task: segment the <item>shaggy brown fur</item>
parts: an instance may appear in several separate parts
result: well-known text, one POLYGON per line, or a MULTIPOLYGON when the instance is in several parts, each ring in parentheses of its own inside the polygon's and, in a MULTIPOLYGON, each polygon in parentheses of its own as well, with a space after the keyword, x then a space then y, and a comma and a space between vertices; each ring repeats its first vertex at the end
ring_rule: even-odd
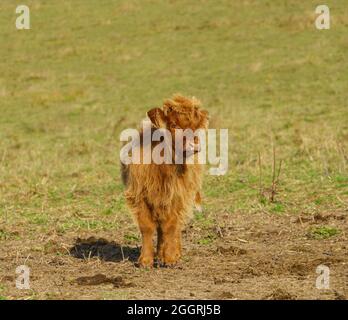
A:
MULTIPOLYGON (((196 164, 187 164, 182 164, 138 164, 122 165, 122 176, 127 185, 125 193, 126 200, 138 223, 142 236, 142 248, 139 262, 140 266, 152 266, 154 261, 153 238, 157 230, 157 257, 161 265, 173 265, 178 261, 181 255, 181 232, 185 222, 192 212, 194 204, 199 205, 201 200, 200 193, 202 173, 202 165, 196 164)), ((158 128, 165 128, 171 131, 174 141, 174 130, 178 128, 195 130, 200 128, 207 129, 208 125, 208 112, 199 108, 200 102, 194 98, 191 99, 176 95, 173 99, 166 100, 162 108, 153 108, 147 114, 153 124, 151 130, 158 128)), ((157 143, 151 142, 152 149, 157 143)), ((141 142, 139 148, 141 152, 143 147, 141 142)), ((196 139, 194 144, 199 144, 196 139)))

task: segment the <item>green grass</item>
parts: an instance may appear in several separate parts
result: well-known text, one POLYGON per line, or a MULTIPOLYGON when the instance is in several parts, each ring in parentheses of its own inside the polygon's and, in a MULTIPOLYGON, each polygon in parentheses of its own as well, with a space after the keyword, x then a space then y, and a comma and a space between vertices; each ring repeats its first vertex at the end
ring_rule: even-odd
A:
POLYGON ((314 228, 309 231, 309 236, 313 238, 318 240, 322 239, 326 239, 334 236, 338 234, 339 234, 339 230, 337 228, 333 227, 325 226, 321 226, 323 227, 318 227, 314 228))
POLYGON ((135 243, 139 242, 140 239, 138 238, 140 237, 135 234, 125 234, 124 237, 125 242, 130 243, 135 243))
POLYGON ((272 208, 271 207, 272 212, 277 213, 281 213, 285 211, 285 208, 283 204, 279 203, 275 203, 272 208))
POLYGON ((209 237, 205 237, 198 240, 198 244, 203 245, 208 245, 212 243, 213 243, 214 239, 214 237, 212 236, 207 236, 209 237))
POLYGON ((2 294, 4 290, 5 289, 3 285, 0 284, 0 300, 7 300, 7 298, 3 295, 2 294))
POLYGON ((0 229, 0 240, 5 240, 3 241, 8 240, 19 239, 20 237, 18 233, 16 232, 11 232, 4 230, 0 229))
MULTIPOLYGON (((323 212, 346 209, 348 201, 347 166, 348 144, 348 90, 347 55, 348 15, 344 1, 336 0, 325 1, 332 11, 332 28, 327 31, 317 31, 314 26, 314 11, 318 1, 256 1, 198 1, 194 0, 160 1, 63 0, 58 2, 38 0, 25 1, 31 10, 31 31, 17 31, 14 26, 16 5, 11 0, 2 0, 0 14, 0 190, 0 224, 21 229, 34 236, 40 231, 76 232, 82 230, 97 232, 105 230, 115 232, 122 239, 138 233, 123 200, 119 169, 119 133, 125 128, 137 126, 145 112, 176 92, 199 97, 211 115, 211 128, 229 128, 229 173, 223 177, 206 176, 204 184, 204 213, 209 219, 196 215, 197 224, 209 224, 221 214, 238 212, 251 213, 261 211, 285 214, 323 212), (258 152, 261 156, 262 186, 269 189, 272 182, 273 144, 276 148, 277 161, 284 160, 274 204, 266 197, 260 203, 258 152)), ((5 241, 7 236, 2 234, 0 241, 5 241)))

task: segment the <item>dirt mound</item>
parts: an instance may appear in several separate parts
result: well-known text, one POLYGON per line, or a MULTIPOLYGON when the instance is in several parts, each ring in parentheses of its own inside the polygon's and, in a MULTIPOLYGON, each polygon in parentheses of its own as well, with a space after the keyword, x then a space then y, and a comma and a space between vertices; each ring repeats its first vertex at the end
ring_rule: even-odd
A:
POLYGON ((123 288, 132 287, 132 283, 128 282, 127 282, 120 276, 109 278, 106 275, 102 274, 97 274, 93 276, 80 277, 74 280, 78 285, 85 286, 92 286, 106 284, 111 284, 116 288, 123 288))
POLYGON ((296 296, 291 294, 285 290, 280 288, 276 288, 272 293, 267 295, 262 298, 265 300, 292 300, 296 299, 296 296))

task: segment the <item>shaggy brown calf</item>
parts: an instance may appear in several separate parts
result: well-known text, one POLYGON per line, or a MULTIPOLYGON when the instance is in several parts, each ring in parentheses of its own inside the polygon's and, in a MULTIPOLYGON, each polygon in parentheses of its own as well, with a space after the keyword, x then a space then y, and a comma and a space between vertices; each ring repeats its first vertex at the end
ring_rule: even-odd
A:
MULTIPOLYGON (((178 261, 181 255, 181 234, 184 223, 191 214, 194 204, 200 205, 200 193, 202 173, 202 165, 196 163, 188 164, 186 160, 200 150, 199 140, 195 137, 194 140, 184 139, 183 148, 184 159, 183 164, 136 164, 122 165, 122 176, 126 184, 125 198, 138 223, 142 236, 142 247, 139 262, 140 266, 152 266, 154 261, 153 237, 157 230, 157 259, 161 265, 173 265, 178 261)), ((150 110, 147 114, 151 122, 151 135, 157 128, 164 128, 170 131, 173 139, 171 149, 172 147, 174 158, 178 150, 175 150, 175 129, 208 129, 208 115, 207 111, 200 109, 200 102, 194 98, 190 99, 180 96, 174 96, 174 98, 165 101, 163 107, 150 110)), ((140 138, 139 153, 144 149, 144 139, 140 138)), ((160 142, 151 142, 151 151, 160 142)), ((141 131, 141 138, 145 133, 141 131)))

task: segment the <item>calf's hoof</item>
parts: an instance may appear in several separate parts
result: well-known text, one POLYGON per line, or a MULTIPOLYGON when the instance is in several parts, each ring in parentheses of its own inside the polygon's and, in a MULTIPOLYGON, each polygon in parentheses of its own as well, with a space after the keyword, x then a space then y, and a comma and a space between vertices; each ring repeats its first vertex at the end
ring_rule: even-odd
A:
POLYGON ((138 263, 140 267, 147 268, 153 267, 154 259, 153 257, 149 256, 147 256, 141 255, 138 260, 138 263))
POLYGON ((173 267, 176 266, 180 259, 180 253, 177 253, 172 255, 164 254, 158 257, 159 262, 161 266, 169 267, 173 267))

